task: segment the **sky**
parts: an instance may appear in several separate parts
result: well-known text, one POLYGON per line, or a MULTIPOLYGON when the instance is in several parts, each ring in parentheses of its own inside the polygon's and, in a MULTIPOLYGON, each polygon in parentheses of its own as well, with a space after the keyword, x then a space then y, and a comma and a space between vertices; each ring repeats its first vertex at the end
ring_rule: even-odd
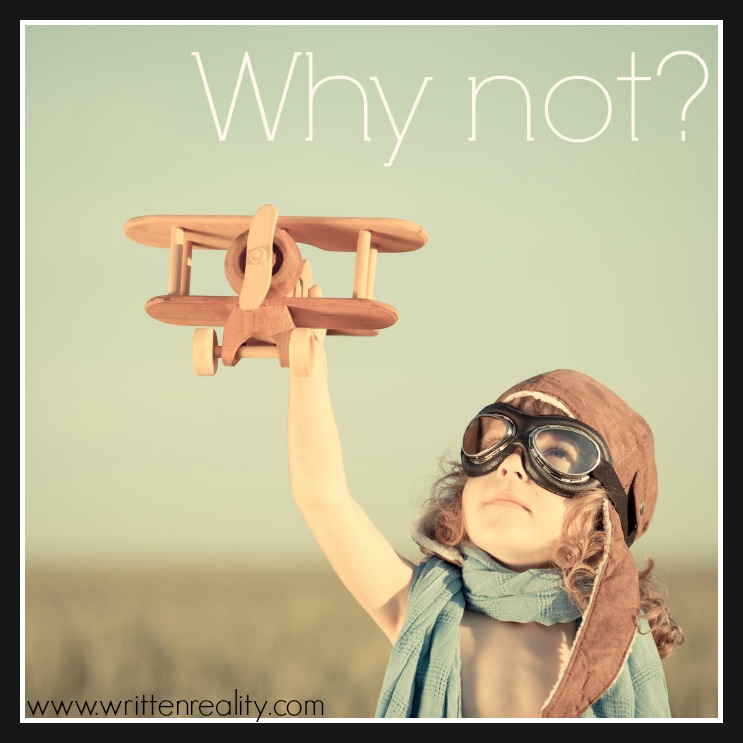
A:
MULTIPOLYGON (((136 243, 123 231, 128 219, 148 215, 251 215, 269 203, 283 216, 400 218, 424 227, 429 239, 419 250, 378 256, 374 297, 394 307, 399 321, 376 336, 326 338, 331 393, 351 492, 402 555, 416 556, 410 524, 446 458, 457 457, 462 433, 471 416, 519 380, 559 367, 579 370, 606 384, 647 419, 655 435, 660 498, 649 530, 632 549, 661 560, 716 563, 719 547, 719 353, 721 27, 718 21, 511 23, 487 21, 449 22, 253 22, 22 21, 21 141, 22 149, 21 387, 22 543, 28 564, 273 564, 324 559, 292 501, 287 462, 286 424, 289 371, 275 359, 245 359, 206 378, 195 374, 190 356, 194 328, 158 322, 144 311, 146 300, 167 293, 168 250, 136 243)), ((298 245, 325 297, 351 297, 354 255, 298 245)), ((222 251, 196 251, 192 265, 191 294, 235 296, 224 274, 222 251)))

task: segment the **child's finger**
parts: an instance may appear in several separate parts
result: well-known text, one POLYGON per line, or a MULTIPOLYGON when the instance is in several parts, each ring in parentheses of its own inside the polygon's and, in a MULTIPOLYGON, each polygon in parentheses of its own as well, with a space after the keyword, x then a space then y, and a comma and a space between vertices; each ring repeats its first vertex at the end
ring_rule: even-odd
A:
MULTIPOLYGON (((323 293, 321 287, 318 285, 314 285, 309 288, 308 293, 308 297, 313 298, 323 298, 323 293)), ((328 330, 324 328, 314 330, 315 335, 320 342, 324 342, 327 331, 328 330)))

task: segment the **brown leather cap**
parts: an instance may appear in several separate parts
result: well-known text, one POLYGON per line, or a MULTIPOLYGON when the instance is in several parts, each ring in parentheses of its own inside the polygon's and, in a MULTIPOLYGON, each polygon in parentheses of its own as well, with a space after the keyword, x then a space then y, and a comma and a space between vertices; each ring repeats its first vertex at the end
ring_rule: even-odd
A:
MULTIPOLYGON (((604 560, 595 581, 589 605, 584 614, 567 666, 542 711, 542 717, 577 717, 599 699, 617 678, 629 652, 637 630, 639 611, 639 586, 637 566, 625 542, 619 516, 606 499, 604 524, 606 535, 604 560)), ((576 371, 561 369, 534 376, 512 387, 498 398, 498 402, 510 402, 519 397, 526 396, 550 402, 597 431, 605 438, 612 455, 614 468, 634 507, 637 523, 636 538, 647 531, 657 500, 657 473, 652 432, 645 420, 612 391, 589 376, 576 371)))
POLYGON ((498 402, 506 402, 520 396, 537 397, 552 402, 557 400, 569 415, 592 427, 604 437, 612 454, 614 468, 625 490, 634 504, 637 527, 636 538, 646 532, 656 506, 658 486, 653 434, 646 421, 612 391, 591 377, 576 371, 561 369, 537 375, 514 386, 498 398, 498 402))

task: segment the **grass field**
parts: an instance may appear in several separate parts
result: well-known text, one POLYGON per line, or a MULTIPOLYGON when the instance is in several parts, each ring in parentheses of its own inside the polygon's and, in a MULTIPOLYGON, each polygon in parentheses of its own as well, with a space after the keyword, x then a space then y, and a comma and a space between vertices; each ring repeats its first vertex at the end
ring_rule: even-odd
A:
MULTIPOLYGON (((372 718, 391 646, 329 570, 267 573, 235 570, 28 570, 26 575, 25 638, 25 692, 21 717, 86 717, 235 719, 241 717, 268 719, 372 718), (39 703, 34 716, 28 706, 39 703), (66 713, 58 704, 68 704, 66 713)), ((669 588, 671 610, 685 630, 686 641, 665 663, 674 718, 718 718, 717 574, 667 570, 661 575, 669 588)))

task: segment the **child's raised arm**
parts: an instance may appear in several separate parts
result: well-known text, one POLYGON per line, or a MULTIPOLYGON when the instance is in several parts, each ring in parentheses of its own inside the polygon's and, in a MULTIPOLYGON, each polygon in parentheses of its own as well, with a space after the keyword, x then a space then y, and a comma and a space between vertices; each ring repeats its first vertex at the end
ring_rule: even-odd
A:
POLYGON ((412 577, 413 564, 399 555, 379 531, 349 492, 342 457, 342 448, 332 408, 328 384, 326 354, 322 340, 315 342, 313 369, 308 377, 290 376, 288 415, 288 447, 291 484, 294 500, 307 522, 316 540, 341 580, 357 600, 392 641, 396 638, 404 618, 408 591, 412 577))

